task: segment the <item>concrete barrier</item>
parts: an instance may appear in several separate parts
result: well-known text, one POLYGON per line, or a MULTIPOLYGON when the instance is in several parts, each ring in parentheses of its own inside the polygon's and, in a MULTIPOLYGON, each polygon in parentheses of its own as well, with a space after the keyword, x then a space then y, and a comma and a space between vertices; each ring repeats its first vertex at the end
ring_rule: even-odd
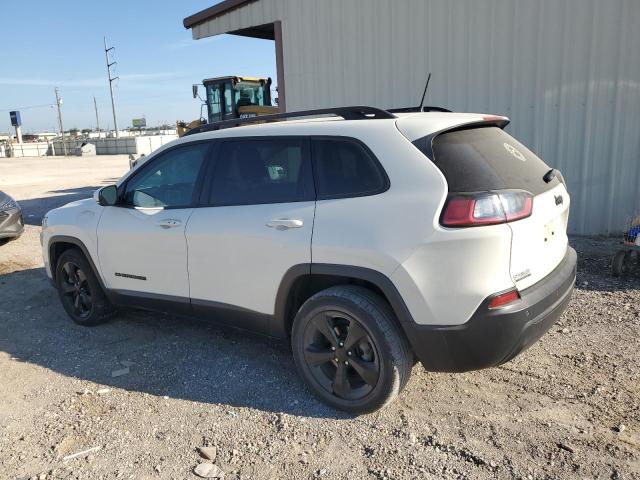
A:
MULTIPOLYGON (((83 141, 71 140, 65 140, 64 145, 66 145, 66 155, 72 155, 74 151, 82 145, 83 141)), ((53 154, 57 156, 61 156, 65 154, 65 150, 62 141, 57 140, 53 142, 53 154)))
POLYGON ((50 155, 52 147, 48 142, 30 142, 28 143, 15 143, 6 145, 5 150, 5 156, 10 157, 29 157, 50 155))
MULTIPOLYGON (((97 155, 105 155, 128 154, 139 155, 143 154, 147 155, 163 145, 177 138, 177 135, 157 135, 153 136, 142 136, 118 138, 110 138, 92 139, 90 143, 95 145, 97 155)), ((64 140, 67 147, 67 154, 71 154, 77 150, 86 140, 64 140)), ((59 140, 54 142, 54 147, 55 155, 64 155, 63 142, 59 140)))
POLYGON ((144 136, 134 137, 136 142, 136 151, 135 153, 139 155, 142 154, 148 155, 152 152, 164 145, 178 138, 177 135, 156 135, 154 136, 144 136))

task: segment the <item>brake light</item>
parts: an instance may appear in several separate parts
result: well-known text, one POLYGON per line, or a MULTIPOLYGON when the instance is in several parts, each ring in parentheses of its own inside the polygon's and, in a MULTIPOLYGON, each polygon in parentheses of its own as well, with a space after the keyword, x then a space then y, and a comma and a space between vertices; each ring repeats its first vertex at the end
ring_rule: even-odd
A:
POLYGON ((516 290, 513 290, 497 295, 491 299, 488 308, 493 309, 505 306, 518 300, 521 298, 519 292, 516 290))
POLYGON ((483 121, 491 122, 502 121, 509 121, 509 117, 496 115, 485 115, 482 117, 483 121))
POLYGON ((522 219, 532 215, 533 197, 529 192, 518 190, 506 190, 497 192, 485 192, 474 194, 454 194, 450 195, 445 205, 441 218, 441 225, 448 227, 467 227, 502 224, 522 219))

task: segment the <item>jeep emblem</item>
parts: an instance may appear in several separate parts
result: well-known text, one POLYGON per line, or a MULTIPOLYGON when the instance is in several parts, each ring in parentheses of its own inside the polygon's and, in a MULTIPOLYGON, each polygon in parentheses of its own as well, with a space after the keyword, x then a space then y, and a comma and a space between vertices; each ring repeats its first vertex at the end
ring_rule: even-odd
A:
POLYGON ((505 142, 504 145, 503 143, 505 149, 513 156, 524 163, 526 160, 525 156, 515 147, 510 144, 505 142))

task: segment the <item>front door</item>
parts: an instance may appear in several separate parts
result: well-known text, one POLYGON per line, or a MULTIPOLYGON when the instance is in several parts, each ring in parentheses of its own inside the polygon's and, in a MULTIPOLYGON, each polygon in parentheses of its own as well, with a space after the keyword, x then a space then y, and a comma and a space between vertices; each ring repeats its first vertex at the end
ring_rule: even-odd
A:
POLYGON ((273 314, 278 287, 287 270, 295 264, 311 264, 311 239, 315 207, 315 195, 306 138, 296 137, 273 138, 263 139, 233 139, 220 141, 203 185, 202 206, 193 212, 186 229, 192 305, 195 311, 217 314, 217 320, 237 326, 266 331, 269 316, 273 314), (236 315, 240 309, 245 315, 236 315))
POLYGON ((195 199, 198 193, 197 186, 209 147, 209 143, 196 143, 176 147, 161 153, 146 163, 121 187, 120 200, 117 206, 105 207, 97 228, 99 261, 106 286, 118 293, 169 300, 189 302, 189 286, 185 232, 186 225, 194 210, 195 199))

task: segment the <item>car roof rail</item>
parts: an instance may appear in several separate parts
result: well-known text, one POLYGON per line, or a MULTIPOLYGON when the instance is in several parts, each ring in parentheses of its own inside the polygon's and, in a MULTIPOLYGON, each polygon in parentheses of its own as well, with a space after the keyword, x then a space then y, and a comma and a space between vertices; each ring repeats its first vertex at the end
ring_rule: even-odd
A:
POLYGON ((421 107, 417 106, 415 107, 409 107, 389 109, 387 111, 391 113, 403 113, 426 112, 437 112, 452 113, 452 111, 448 109, 442 107, 432 106, 425 106, 421 107))
POLYGON ((284 121, 288 119, 306 117, 313 117, 329 115, 340 117, 346 120, 362 120, 385 119, 393 119, 398 118, 392 113, 383 109, 367 106, 351 106, 347 107, 341 107, 311 110, 290 112, 259 116, 252 117, 226 120, 196 127, 186 132, 184 136, 200 133, 236 127, 248 124, 257 124, 284 121))

